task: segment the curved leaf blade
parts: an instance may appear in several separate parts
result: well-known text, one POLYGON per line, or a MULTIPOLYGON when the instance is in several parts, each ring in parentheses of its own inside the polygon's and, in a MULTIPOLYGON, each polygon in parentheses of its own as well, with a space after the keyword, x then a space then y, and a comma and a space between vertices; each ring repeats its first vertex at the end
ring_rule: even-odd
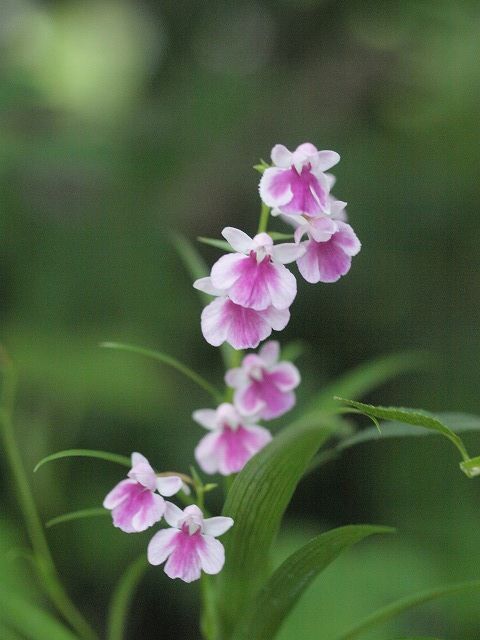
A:
POLYGON ((233 482, 224 507, 223 514, 232 517, 235 524, 225 537, 226 564, 219 578, 218 602, 224 635, 228 637, 248 600, 264 581, 268 569, 270 548, 279 528, 281 520, 295 489, 311 459, 323 443, 335 431, 335 423, 325 416, 321 425, 317 422, 294 423, 277 435, 271 443, 250 460, 233 482))
MULTIPOLYGON (((378 441, 387 438, 396 438, 426 436, 435 435, 435 431, 412 425, 406 426, 404 423, 396 421, 381 422, 381 433, 374 427, 369 427, 347 438, 338 444, 336 448, 340 451, 350 448, 357 445, 373 441, 378 441)), ((433 413, 431 415, 444 424, 456 434, 480 431, 480 417, 470 414, 447 412, 433 413)))
POLYGON ((144 554, 131 563, 119 581, 112 596, 110 604, 107 625, 107 640, 123 640, 129 611, 135 590, 139 583, 148 566, 145 554, 144 554))
POLYGON ((365 619, 336 638, 335 640, 353 640, 358 637, 371 628, 389 620, 410 609, 444 596, 463 593, 480 589, 480 580, 476 580, 445 586, 430 590, 423 591, 412 596, 408 596, 394 602, 380 609, 366 617, 365 619))
POLYGON ((129 468, 131 467, 131 462, 130 458, 122 455, 98 450, 80 449, 70 449, 57 452, 49 455, 40 460, 34 468, 34 472, 35 472, 46 463, 53 461, 71 457, 86 457, 99 459, 110 462, 113 462, 129 468))
POLYGON ((464 462, 470 462, 470 457, 461 438, 433 414, 425 411, 402 408, 376 406, 342 398, 336 398, 351 407, 374 419, 378 418, 391 421, 395 421, 427 429, 439 433, 448 439, 457 449, 460 453, 464 462))
POLYGON ((188 378, 213 397, 216 402, 221 402, 223 397, 219 390, 217 389, 199 374, 175 358, 165 353, 129 344, 113 342, 102 342, 99 347, 129 352, 148 357, 154 359, 175 369, 188 378))
POLYGON ((353 525, 339 528, 317 536, 291 555, 271 576, 256 597, 252 607, 247 616, 239 625, 233 635, 233 640, 271 640, 293 607, 314 578, 336 559, 341 553, 370 535, 384 533, 392 533, 393 529, 386 527, 367 525, 353 525))
POLYGON ((203 244, 219 249, 226 252, 236 252, 225 240, 221 240, 207 237, 200 236, 196 239, 203 244))
POLYGON ((4 587, 0 587, 0 606, 1 616, 7 625, 29 640, 79 640, 72 632, 49 613, 28 601, 13 594, 4 587))
POLYGON ((71 512, 57 516, 51 519, 45 523, 45 528, 50 528, 54 526, 68 522, 86 518, 111 515, 109 511, 101 507, 96 508, 92 508, 84 509, 73 512, 71 512))

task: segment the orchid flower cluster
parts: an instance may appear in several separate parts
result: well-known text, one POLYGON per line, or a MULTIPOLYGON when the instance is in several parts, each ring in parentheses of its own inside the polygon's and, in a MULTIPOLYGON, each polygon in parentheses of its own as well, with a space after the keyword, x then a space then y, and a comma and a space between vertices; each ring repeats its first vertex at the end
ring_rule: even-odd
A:
POLYGON ((291 306, 296 296, 297 286, 295 277, 284 265, 296 262, 300 273, 308 283, 335 282, 349 271, 352 259, 360 250, 361 244, 353 229, 346 221, 345 202, 336 199, 329 193, 335 182, 334 176, 325 172, 339 162, 340 156, 334 151, 318 151, 312 143, 304 143, 291 153, 284 145, 274 145, 271 154, 273 166, 265 168, 258 188, 267 214, 271 207, 271 215, 282 217, 285 222, 294 227, 293 242, 275 245, 271 235, 266 233, 267 217, 262 216, 258 233, 252 238, 239 229, 227 227, 221 232, 233 252, 222 257, 213 265, 210 276, 196 280, 194 287, 217 298, 203 310, 201 321, 202 331, 207 342, 216 347, 227 341, 234 349, 255 348, 274 331, 283 330, 289 322, 291 306))
MULTIPOLYGON (((214 263, 210 276, 194 281, 194 288, 216 297, 202 312, 201 327, 206 341, 215 347, 228 342, 235 350, 254 349, 275 330, 283 330, 289 321, 291 306, 297 294, 296 278, 285 265, 296 262, 301 275, 310 283, 335 282, 349 271, 352 257, 359 252, 361 245, 353 229, 346 221, 346 203, 335 199, 330 192, 335 180, 327 171, 339 161, 339 155, 332 151, 318 151, 313 144, 305 143, 292 152, 282 145, 274 146, 271 153, 273 166, 263 166, 259 189, 263 204, 259 232, 252 238, 238 228, 228 227, 221 233, 232 250, 214 263), (293 242, 275 244, 267 230, 269 212, 294 227, 293 242)), ((181 474, 156 473, 146 458, 139 453, 133 453, 127 479, 123 480, 106 496, 103 506, 111 511, 114 525, 127 533, 141 532, 164 520, 170 526, 155 533, 148 546, 148 560, 153 565, 165 564, 165 574, 189 582, 200 578, 202 569, 207 574, 219 574, 225 562, 224 546, 216 539, 233 525, 231 517, 205 517, 201 507, 190 503, 184 510, 163 498, 179 494, 186 500, 191 491, 181 474)), ((238 366, 230 368, 225 374, 226 398, 216 409, 207 408, 193 411, 193 420, 210 432, 198 442, 194 455, 201 470, 206 474, 232 475, 241 471, 248 461, 272 440, 271 432, 257 422, 275 419, 289 411, 295 404, 295 390, 300 382, 300 373, 293 363, 280 360, 280 344, 272 339, 263 345, 258 352, 245 355, 238 366)))

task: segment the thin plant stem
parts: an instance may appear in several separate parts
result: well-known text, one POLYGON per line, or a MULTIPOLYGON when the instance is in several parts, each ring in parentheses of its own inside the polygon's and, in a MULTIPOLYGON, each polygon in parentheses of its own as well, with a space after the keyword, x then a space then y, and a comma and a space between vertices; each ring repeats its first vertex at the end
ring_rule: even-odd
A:
POLYGON ((6 454, 17 494, 20 507, 34 553, 36 566, 43 580, 43 587, 59 612, 77 633, 85 640, 97 640, 97 635, 69 597, 60 581, 44 532, 15 439, 12 419, 16 382, 16 376, 12 362, 6 352, 0 348, 0 368, 3 373, 3 385, 0 403, 0 429, 6 454))
POLYGON ((217 607, 215 601, 215 593, 212 576, 204 574, 201 575, 200 585, 202 608, 202 612, 200 624, 202 635, 205 640, 217 640, 219 631, 217 607))
POLYGON ((270 212, 270 208, 262 202, 261 209, 261 210, 257 234, 262 233, 267 231, 268 225, 269 216, 270 212))

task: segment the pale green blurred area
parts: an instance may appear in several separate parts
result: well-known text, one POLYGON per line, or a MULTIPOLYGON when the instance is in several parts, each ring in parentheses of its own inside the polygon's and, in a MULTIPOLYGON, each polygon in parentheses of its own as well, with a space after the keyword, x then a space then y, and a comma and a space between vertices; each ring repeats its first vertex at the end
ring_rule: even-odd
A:
MULTIPOLYGON (((43 518, 98 504, 124 471, 100 461, 63 461, 31 475, 34 463, 49 452, 70 447, 100 448, 126 454, 139 449, 158 467, 187 470, 201 432, 189 417, 194 409, 208 405, 210 399, 179 376, 135 355, 103 351, 97 345, 104 340, 126 341, 170 352, 219 385, 223 376, 219 354, 202 341, 199 326, 200 305, 170 242, 170 232, 217 237, 226 224, 254 232, 258 215, 257 174, 250 168, 279 141, 291 147, 308 140, 341 153, 334 195, 348 202, 349 217, 364 246, 349 275, 336 285, 300 286, 290 325, 279 337, 284 342, 300 337, 308 347, 298 362, 303 374, 302 400, 333 376, 378 354, 419 347, 436 355, 437 369, 400 380, 369 397, 374 402, 480 413, 478 390, 480 352, 479 213, 480 5, 475 1, 374 2, 297 0, 229 2, 65 1, 0 0, 0 335, 21 373, 16 421, 19 442, 43 518)), ((395 538, 377 538, 348 553, 316 581, 283 629, 280 640, 327 638, 380 605, 418 589, 479 576, 480 484, 460 476, 455 456, 442 441, 417 440, 360 446, 300 485, 278 551, 280 557, 317 532, 341 523, 372 522, 397 526, 395 538)), ((59 567, 80 607, 100 626, 112 586, 128 562, 144 550, 152 533, 128 536, 113 529, 107 518, 63 525, 48 532, 59 567)), ((151 637, 161 617, 165 637, 197 638, 194 586, 171 583, 160 569, 151 569, 140 591, 128 638, 151 637)), ((368 636, 380 640, 409 635, 436 636, 448 640, 477 640, 480 623, 477 594, 424 607, 368 636)), ((3 549, 27 544, 7 469, 2 465, 1 569, 38 597, 29 568, 20 560, 3 562, 3 549)), ((470 449, 480 454, 480 439, 470 436, 470 449)), ((219 253, 203 247, 202 254, 211 262, 219 253)))

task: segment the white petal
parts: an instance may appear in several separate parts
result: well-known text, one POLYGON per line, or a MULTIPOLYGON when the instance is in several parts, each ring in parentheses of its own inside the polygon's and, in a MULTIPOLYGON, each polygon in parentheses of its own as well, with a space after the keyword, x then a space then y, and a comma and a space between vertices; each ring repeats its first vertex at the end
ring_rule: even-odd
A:
POLYGON ((133 452, 131 455, 131 461, 132 467, 140 463, 142 463, 149 464, 149 463, 146 457, 141 454, 137 452, 133 452))
POLYGON ((323 172, 329 169, 335 165, 340 161, 340 155, 336 152, 328 150, 320 151, 312 157, 312 165, 314 169, 323 172))
POLYGON ((212 409, 200 409, 193 412, 192 417, 194 421, 195 421, 203 427, 209 430, 213 430, 217 428, 217 411, 212 409))
POLYGON ((157 478, 156 484, 158 492, 162 495, 168 497, 177 493, 182 489, 183 481, 177 476, 161 476, 157 478))
POLYGON ((210 295, 219 296, 224 295, 224 292, 214 287, 211 281, 211 277, 205 277, 196 280, 193 284, 194 288, 210 295))
POLYGON ((277 274, 277 278, 275 282, 275 286, 272 286, 270 282, 267 283, 268 290, 270 294, 272 305, 277 309, 288 309, 291 305, 296 297, 297 289, 296 278, 286 267, 280 264, 274 264, 273 267, 277 274))
POLYGON ((227 291, 239 278, 239 274, 236 268, 239 263, 246 260, 248 265, 249 258, 242 253, 230 253, 223 256, 216 261, 211 270, 211 282, 214 288, 219 291, 227 291))
POLYGON ((182 510, 178 506, 173 503, 166 501, 166 508, 164 513, 164 517, 166 521, 170 526, 178 529, 178 525, 179 521, 183 518, 184 514, 182 510))
POLYGON ((270 207, 280 207, 288 203, 292 199, 293 194, 287 178, 283 176, 284 173, 290 170, 273 167, 265 170, 260 181, 259 188, 260 196, 264 203, 270 207), (280 187, 277 185, 280 181, 280 187))
POLYGON ((327 173, 325 173, 325 177, 327 181, 328 189, 330 191, 332 189, 336 182, 336 178, 333 174, 327 173))
POLYGON ((219 297, 204 308, 201 315, 201 327, 203 335, 206 341, 213 346, 219 346, 227 339, 227 335, 229 331, 229 322, 225 320, 224 313, 225 307, 229 302, 228 298, 224 297, 219 297))
POLYGON ((248 378, 241 367, 237 367, 227 371, 224 378, 226 385, 235 388, 247 382, 248 378))
POLYGON ((272 250, 272 256, 275 261, 284 264, 288 264, 298 259, 306 251, 303 247, 297 243, 286 243, 284 244, 275 245, 272 250))
POLYGON ((219 446, 219 439, 221 436, 221 432, 216 431, 208 434, 202 438, 195 449, 194 454, 196 460, 203 471, 208 474, 215 474, 218 470, 219 462, 222 452, 219 446))
POLYGON ((278 167, 283 168, 287 168, 291 166, 292 162, 292 154, 284 145, 278 144, 272 148, 271 155, 272 162, 278 167))
POLYGON ((229 517, 218 516, 214 517, 208 518, 204 520, 204 533, 213 537, 217 537, 223 534, 227 531, 232 527, 234 523, 233 519, 229 517))
POLYGON ((149 544, 147 550, 147 554, 148 562, 153 565, 158 565, 165 561, 172 551, 174 547, 173 540, 178 533, 178 529, 164 529, 159 531, 154 535, 149 544))
POLYGON ((230 227, 225 227, 222 232, 222 235, 227 241, 234 250, 244 254, 248 254, 253 247, 253 240, 244 232, 236 228, 230 227))
POLYGON ((215 538, 208 535, 202 535, 204 545, 200 546, 199 547, 197 552, 200 558, 202 568, 204 572, 211 575, 218 574, 223 568, 225 560, 225 552, 222 543, 215 539, 215 538))
POLYGON ((277 363, 279 358, 280 352, 280 345, 278 341, 272 340, 263 345, 259 352, 259 356, 263 361, 267 367, 270 367, 277 363))
POLYGON ((288 323, 290 318, 290 314, 289 309, 285 309, 279 310, 272 306, 266 310, 261 313, 268 321, 271 325, 273 329, 279 331, 284 329, 288 323))

